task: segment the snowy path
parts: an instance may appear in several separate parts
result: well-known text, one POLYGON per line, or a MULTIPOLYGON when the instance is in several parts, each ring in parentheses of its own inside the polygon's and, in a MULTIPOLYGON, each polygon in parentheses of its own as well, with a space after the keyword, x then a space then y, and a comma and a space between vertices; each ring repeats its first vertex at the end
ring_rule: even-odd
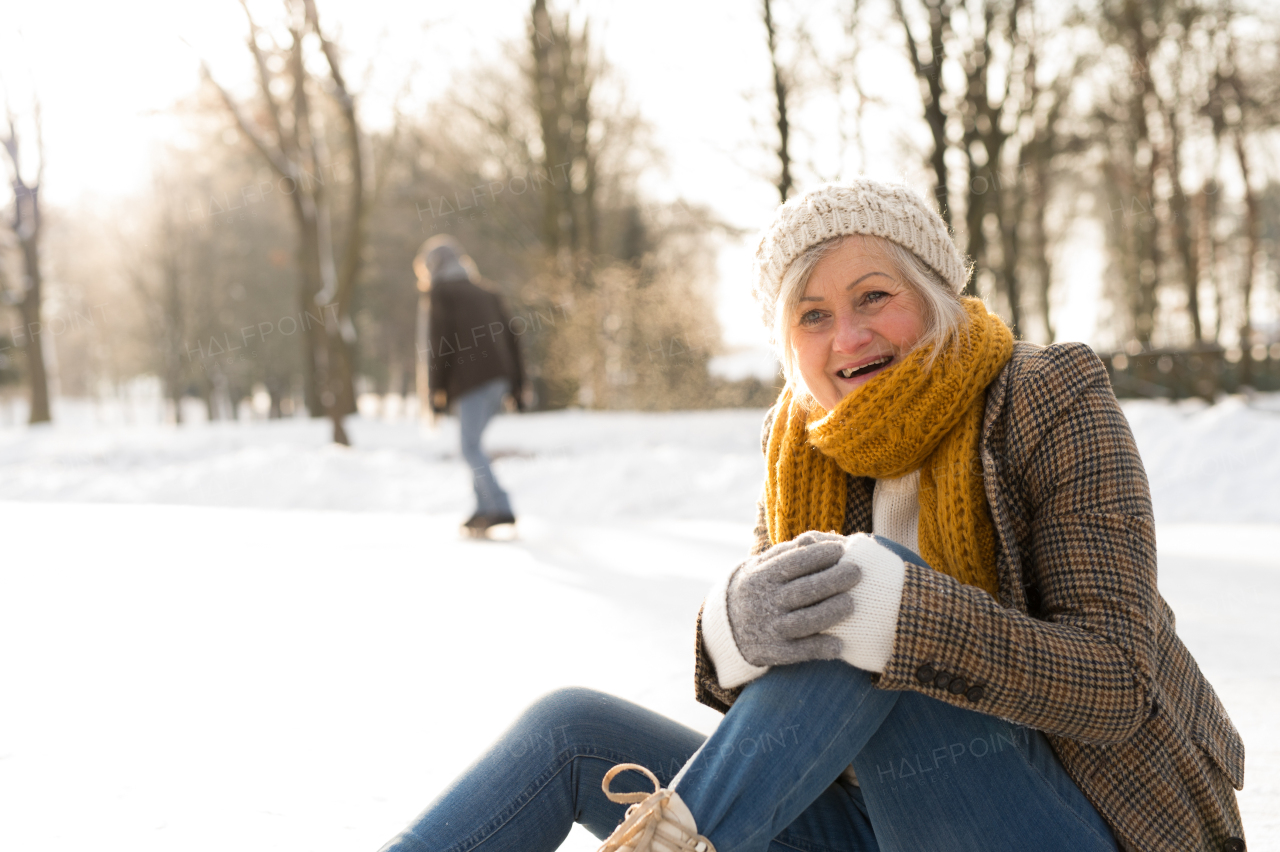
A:
POLYGON ((717 715, 691 701, 689 638, 695 612, 711 576, 742 550, 736 542, 691 539, 686 531, 651 532, 640 527, 550 530, 533 519, 517 543, 459 541, 455 519, 365 513, 254 511, 183 507, 2 504, 8 532, 0 614, 0 677, 8 697, 0 707, 0 848, 16 850, 359 850, 376 850, 532 698, 553 687, 581 683, 621 694, 708 731, 717 715), (638 664, 626 667, 627 648, 646 648, 638 664))
MULTIPOLYGON (((0 569, 0 850, 372 852, 404 824, 530 700, 547 689, 575 683, 615 692, 708 732, 719 716, 691 700, 691 637, 694 614, 707 586, 745 552, 758 476, 757 411, 697 415, 554 415, 499 421, 490 445, 511 449, 497 469, 523 508, 520 540, 505 543, 458 540, 455 530, 467 497, 448 430, 424 437, 406 425, 356 422, 356 451, 325 447, 322 426, 303 422, 174 430, 93 428, 0 432, 0 501, 4 548, 0 569)), ((1280 731, 1273 720, 1280 698, 1280 500, 1273 500, 1280 417, 1153 409, 1129 410, 1156 489, 1162 589, 1179 617, 1179 631, 1218 690, 1249 748, 1246 787, 1240 798, 1251 849, 1280 848, 1280 731), (1195 516, 1252 523, 1187 524, 1195 516), (1207 448, 1191 464, 1188 448, 1207 448)), ((580 831, 563 848, 579 852, 597 844, 580 831)))

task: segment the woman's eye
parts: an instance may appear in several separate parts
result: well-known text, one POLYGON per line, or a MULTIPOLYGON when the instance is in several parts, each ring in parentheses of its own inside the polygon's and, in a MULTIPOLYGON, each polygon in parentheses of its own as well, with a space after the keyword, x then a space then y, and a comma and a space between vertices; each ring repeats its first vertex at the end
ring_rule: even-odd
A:
POLYGON ((823 315, 821 311, 817 310, 805 311, 800 317, 798 322, 802 325, 809 325, 817 322, 821 320, 823 315))
POLYGON ((891 295, 883 291, 871 291, 864 295, 864 303, 871 304, 877 303, 889 298, 891 295))

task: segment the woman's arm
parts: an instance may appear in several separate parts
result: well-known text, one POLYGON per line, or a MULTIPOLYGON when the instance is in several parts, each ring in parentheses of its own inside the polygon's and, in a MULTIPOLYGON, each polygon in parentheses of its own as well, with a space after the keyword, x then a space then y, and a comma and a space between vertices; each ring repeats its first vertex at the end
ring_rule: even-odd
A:
MULTIPOLYGON (((997 547, 1005 583, 1018 574, 1032 594, 1028 604, 1035 617, 938 572, 908 564, 893 653, 878 685, 887 689, 909 689, 1054 734, 1089 743, 1115 743, 1130 737, 1152 712, 1151 661, 1157 624, 1156 559, 1154 528, 1148 485, 1133 438, 1100 362, 1087 346, 1053 346, 1028 357, 1007 380, 1001 423, 984 438, 984 468, 996 526, 1005 532, 997 547)), ((1001 587, 1006 603, 1021 604, 1023 589, 1001 587)))
MULTIPOLYGON (((441 393, 447 394, 452 369, 448 358, 443 356, 440 350, 446 345, 454 334, 453 306, 446 303, 439 291, 433 288, 430 298, 428 345, 428 379, 429 399, 424 403, 430 405, 433 410, 443 411, 445 407, 439 398, 441 393)), ((446 396, 445 402, 451 402, 446 396)))

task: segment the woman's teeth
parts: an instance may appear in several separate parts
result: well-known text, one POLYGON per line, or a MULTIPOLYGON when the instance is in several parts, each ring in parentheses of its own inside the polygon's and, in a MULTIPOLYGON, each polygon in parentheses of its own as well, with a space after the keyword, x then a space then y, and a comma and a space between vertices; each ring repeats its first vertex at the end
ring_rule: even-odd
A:
POLYGON ((849 368, 844 370, 838 371, 839 375, 847 379, 870 371, 882 366, 892 360, 892 356, 887 356, 883 358, 857 368, 849 368))

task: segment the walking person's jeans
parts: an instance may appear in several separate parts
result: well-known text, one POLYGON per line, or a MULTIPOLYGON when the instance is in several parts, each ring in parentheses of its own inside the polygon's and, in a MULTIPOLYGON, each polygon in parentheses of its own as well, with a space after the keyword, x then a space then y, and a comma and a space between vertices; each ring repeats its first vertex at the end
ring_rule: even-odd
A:
POLYGON ((476 513, 482 515, 512 514, 508 495, 499 485, 494 477, 490 460, 481 447, 481 437, 490 420, 501 410, 503 401, 510 388, 509 380, 502 378, 495 378, 460 396, 457 401, 461 438, 461 454, 471 469, 477 506, 476 513))
MULTIPOLYGON (((915 693, 877 690, 867 673, 838 660, 777 667, 748 685, 710 738, 622 699, 583 689, 561 689, 534 703, 496 743, 383 850, 389 852, 553 852, 577 821, 602 839, 622 820, 626 806, 609 802, 600 788, 606 770, 623 761, 645 765, 668 787, 679 772, 675 787, 718 852, 937 850, 1116 852, 1117 846, 1106 824, 1064 771, 1042 734, 915 693), (861 787, 837 778, 852 761, 861 787)), ((651 791, 648 781, 629 771, 613 781, 613 791, 651 791)))

